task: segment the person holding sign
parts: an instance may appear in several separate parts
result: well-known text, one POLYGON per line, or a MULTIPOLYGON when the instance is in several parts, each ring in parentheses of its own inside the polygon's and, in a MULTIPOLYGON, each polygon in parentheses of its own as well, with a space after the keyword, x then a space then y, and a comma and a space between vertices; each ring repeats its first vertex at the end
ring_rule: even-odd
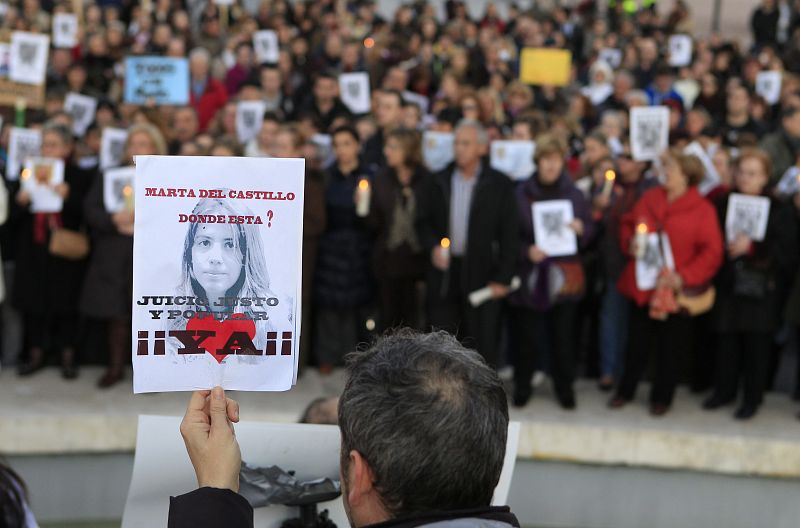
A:
MULTIPOLYGON (((60 355, 61 374, 66 380, 77 377, 76 347, 78 320, 77 301, 85 269, 85 255, 81 258, 71 258, 53 251, 53 238, 64 229, 75 231, 82 230, 85 222, 82 207, 83 201, 93 178, 93 173, 81 170, 72 162, 73 146, 72 132, 66 127, 50 124, 45 127, 42 134, 41 155, 45 157, 65 161, 64 182, 54 188, 63 201, 62 211, 54 213, 31 213, 32 197, 26 189, 18 190, 15 201, 20 220, 16 253, 17 265, 11 299, 13 305, 23 315, 25 338, 28 348, 28 358, 19 368, 19 376, 28 376, 46 366, 48 351, 57 349, 60 355)), ((23 174, 23 178, 40 178, 38 174, 23 174)))
MULTIPOLYGON (((80 300, 80 312, 90 319, 103 322, 106 328, 109 358, 107 370, 98 382, 99 387, 108 388, 123 379, 125 365, 130 349, 129 333, 131 328, 133 239, 134 214, 130 209, 112 214, 107 211, 104 204, 104 178, 96 178, 85 199, 84 210, 92 236, 93 249, 80 300)), ((166 143, 158 129, 151 124, 137 124, 130 127, 125 148, 124 164, 128 166, 133 165, 133 157, 139 155, 166 154, 166 143)))
MULTIPOLYGON (((781 302, 797 268, 797 223, 791 208, 768 197, 767 228, 763 240, 755 240, 744 233, 736 233, 733 239, 728 241, 725 259, 716 280, 717 297, 712 316, 714 329, 717 333, 716 376, 713 394, 702 404, 705 409, 715 409, 735 402, 740 381, 744 392, 742 402, 734 416, 739 419, 749 419, 754 415, 762 402, 767 380, 773 336, 781 324, 781 302)), ((770 160, 764 152, 756 149, 746 149, 738 157, 734 192, 747 196, 768 196, 767 191, 771 167, 770 160)), ((720 221, 725 221, 733 206, 732 194, 721 201, 718 208, 720 221)))
POLYGON ((622 217, 620 231, 620 248, 629 255, 618 284, 621 293, 633 302, 629 325, 629 341, 621 380, 615 396, 609 402, 610 408, 621 408, 634 398, 637 386, 645 371, 650 353, 655 356, 654 377, 650 397, 650 413, 656 417, 668 412, 673 399, 682 359, 691 347, 693 320, 686 312, 662 313, 656 302, 656 293, 690 297, 702 296, 710 302, 696 312, 709 311, 714 295, 708 296, 710 285, 723 260, 723 246, 720 225, 714 207, 699 194, 697 187, 704 177, 704 167, 697 157, 683 154, 678 151, 668 151, 662 158, 665 178, 663 185, 645 192, 633 208, 622 217), (651 237, 656 241, 653 247, 647 242, 651 237), (644 276, 653 277, 652 284, 645 280, 644 276))
POLYGON ((476 348, 490 365, 496 365, 498 332, 500 313, 500 300, 507 296, 513 276, 518 244, 518 216, 514 199, 513 182, 502 174, 490 168, 482 159, 488 149, 488 134, 480 123, 465 120, 459 123, 455 132, 455 162, 435 177, 436 188, 434 206, 421 222, 420 234, 423 246, 430 256, 432 268, 428 280, 428 321, 431 326, 451 331, 476 348), (468 299, 470 294, 487 286, 492 290, 492 300, 473 307, 468 299), (451 245, 441 244, 446 237, 451 245))
POLYGON ((579 247, 584 248, 592 237, 594 231, 588 202, 575 186, 565 170, 566 148, 554 137, 542 136, 537 139, 535 159, 537 171, 517 188, 516 195, 520 241, 517 270, 523 286, 509 298, 512 306, 511 326, 517 347, 516 362, 514 366, 514 386, 513 401, 515 406, 524 406, 532 395, 531 383, 537 354, 549 353, 549 363, 557 400, 563 409, 574 409, 576 405, 573 384, 576 372, 577 335, 575 330, 578 316, 578 304, 587 287, 582 263, 577 253, 553 257, 548 255, 542 240, 537 240, 537 235, 548 229, 558 229, 557 223, 566 223, 563 228, 579 238, 579 247), (554 217, 562 211, 553 211, 534 218, 534 205, 561 200, 571 206, 574 220, 554 217), (541 350, 542 335, 548 335, 549 350, 541 350), (540 218, 548 225, 534 225, 540 218))

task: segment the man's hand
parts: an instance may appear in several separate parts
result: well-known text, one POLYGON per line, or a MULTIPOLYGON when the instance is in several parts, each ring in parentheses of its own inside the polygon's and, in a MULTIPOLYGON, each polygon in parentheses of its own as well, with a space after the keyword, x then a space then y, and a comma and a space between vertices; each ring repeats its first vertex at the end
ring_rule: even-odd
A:
POLYGON ((678 273, 674 271, 670 271, 661 275, 658 280, 658 285, 661 287, 665 287, 677 292, 681 290, 683 286, 683 279, 678 273))
POLYGON ((528 250, 528 257, 531 262, 535 264, 538 264, 547 258, 547 255, 539 247, 535 245, 531 245, 528 250))
POLYGON ((750 252, 752 245, 752 240, 747 235, 739 234, 734 241, 728 244, 728 253, 731 259, 737 258, 750 252))
POLYGON ((500 283, 494 282, 489 282, 487 286, 491 289, 492 299, 496 300, 501 299, 507 296, 510 292, 510 288, 507 286, 500 283))
POLYGON ((449 260, 446 255, 444 250, 441 246, 437 246, 433 247, 431 261, 432 259, 432 265, 438 270, 442 271, 446 271, 449 267, 449 260))
POLYGON ((582 237, 584 233, 584 225, 582 220, 576 218, 568 224, 568 227, 574 231, 578 237, 582 237))
POLYGON ((239 404, 231 399, 226 399, 222 387, 216 387, 211 391, 195 391, 192 396, 180 428, 190 459, 195 470, 199 487, 209 487, 239 491, 239 474, 241 466, 241 454, 232 423, 239 421, 239 404))

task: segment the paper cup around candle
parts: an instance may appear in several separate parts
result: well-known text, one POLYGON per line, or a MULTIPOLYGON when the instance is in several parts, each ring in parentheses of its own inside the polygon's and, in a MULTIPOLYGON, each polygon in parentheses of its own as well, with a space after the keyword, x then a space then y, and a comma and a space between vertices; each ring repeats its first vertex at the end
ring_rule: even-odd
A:
POLYGON ((610 197, 616 177, 616 173, 612 170, 608 170, 605 174, 605 180, 604 185, 602 190, 602 194, 606 197, 610 197))
POLYGON ((356 214, 360 217, 365 217, 369 214, 371 195, 371 191, 368 179, 361 179, 358 184, 358 187, 356 193, 356 214))
POLYGON ((445 237, 441 240, 440 245, 442 249, 442 256, 446 262, 446 266, 449 267, 450 259, 450 239, 445 237))
POLYGON ((648 229, 647 225, 643 223, 639 223, 636 228, 635 243, 636 258, 641 259, 645 257, 648 235, 648 229))

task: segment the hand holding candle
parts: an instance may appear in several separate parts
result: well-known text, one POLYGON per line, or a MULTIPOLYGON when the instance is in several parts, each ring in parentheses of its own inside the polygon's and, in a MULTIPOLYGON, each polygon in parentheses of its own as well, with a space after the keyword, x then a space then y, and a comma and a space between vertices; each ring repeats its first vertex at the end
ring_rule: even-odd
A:
POLYGON ((648 234, 648 227, 644 222, 640 222, 636 227, 636 232, 634 242, 634 254, 636 259, 640 259, 644 258, 646 251, 647 242, 648 234))
POLYGON ((356 213, 358 217, 364 217, 368 216, 370 210, 371 190, 369 182, 366 178, 362 178, 359 182, 356 191, 356 213))
POLYGON ((441 240, 439 249, 440 263, 442 269, 448 269, 450 262, 450 239, 446 237, 441 240))
POLYGON ((132 186, 126 185, 122 191, 124 201, 125 211, 134 211, 134 195, 132 186))
POLYGON ((605 198, 610 198, 613 188, 616 177, 615 171, 611 170, 607 170, 605 173, 605 181, 601 192, 605 198))

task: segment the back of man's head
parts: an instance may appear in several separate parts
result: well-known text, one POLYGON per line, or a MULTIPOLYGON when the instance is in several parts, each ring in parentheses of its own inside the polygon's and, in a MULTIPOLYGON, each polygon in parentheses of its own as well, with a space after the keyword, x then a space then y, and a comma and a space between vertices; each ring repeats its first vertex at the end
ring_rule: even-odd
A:
POLYGON ((452 336, 444 332, 425 334, 404 331, 380 338, 369 350, 353 353, 348 359, 348 379, 340 400, 339 421, 342 438, 342 474, 347 475, 350 451, 357 451, 367 462, 374 476, 374 486, 380 496, 383 508, 391 517, 426 512, 471 509, 489 506, 502 469, 508 426, 508 409, 506 395, 496 372, 488 366, 477 352, 465 348, 452 336))

